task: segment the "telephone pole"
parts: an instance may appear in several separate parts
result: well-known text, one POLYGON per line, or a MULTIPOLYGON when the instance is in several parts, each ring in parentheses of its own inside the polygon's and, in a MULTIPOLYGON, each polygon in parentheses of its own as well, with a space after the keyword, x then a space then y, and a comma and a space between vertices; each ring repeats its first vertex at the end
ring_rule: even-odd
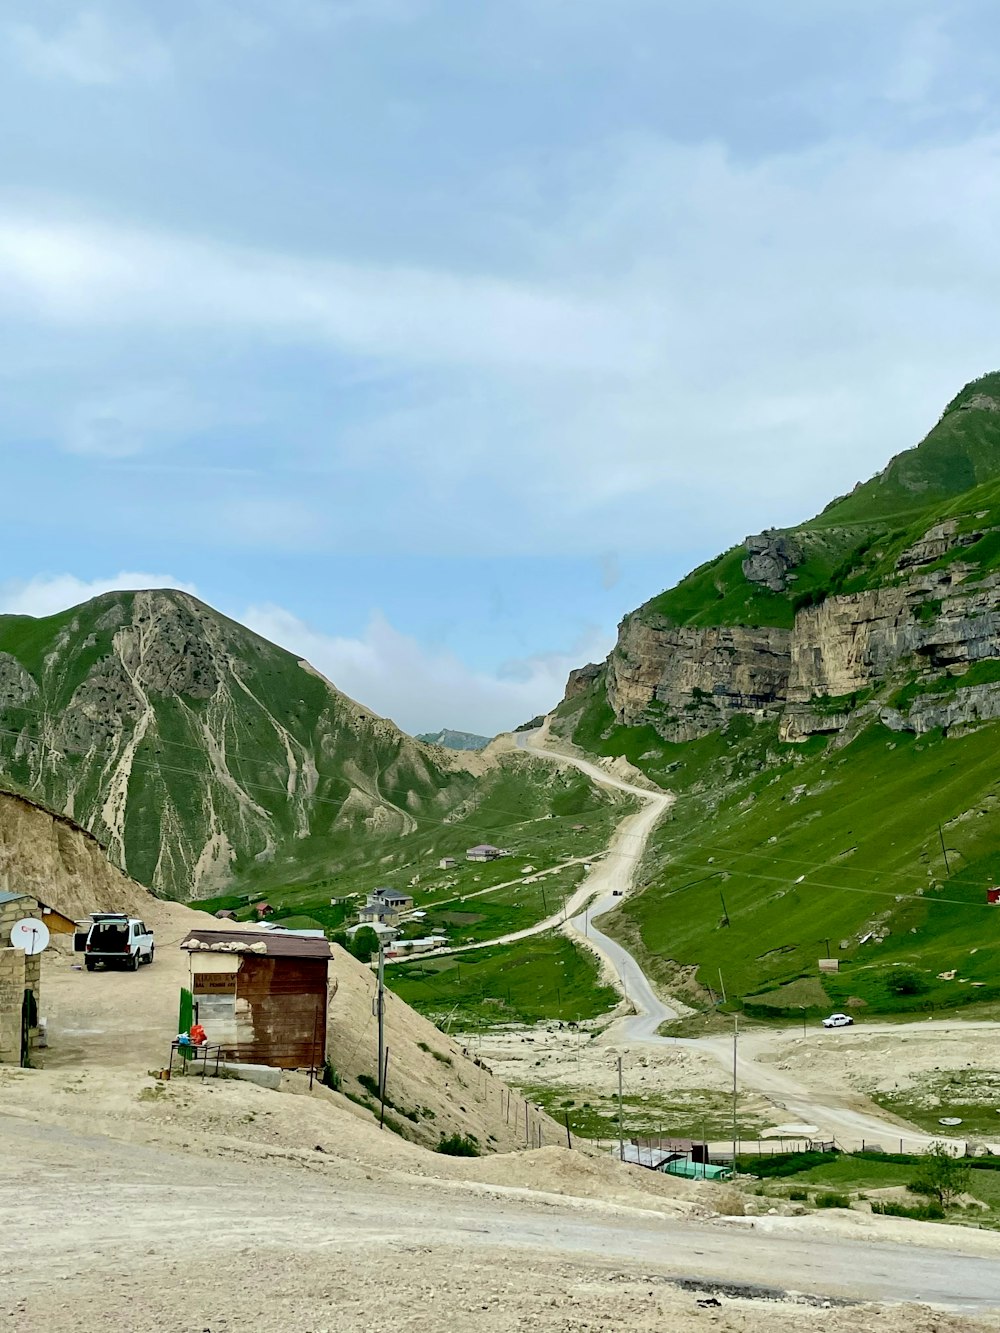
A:
POLYGON ((625 1157, 624 1150, 623 1107, 623 1076, 622 1057, 619 1053, 617 1060, 618 1086, 618 1120, 619 1140, 620 1160, 624 1162, 625 1157))
POLYGON ((384 1105, 385 1097, 384 1003, 384 943, 380 940, 379 945, 377 983, 377 994, 375 1002, 375 1013, 378 1025, 378 1085, 380 1102, 384 1105))
POLYGON ((737 1167, 737 1144, 738 1140, 737 1113, 737 1056, 738 1034, 738 1015, 734 1015, 733 1058, 732 1124, 733 1136, 733 1175, 735 1178, 737 1167))

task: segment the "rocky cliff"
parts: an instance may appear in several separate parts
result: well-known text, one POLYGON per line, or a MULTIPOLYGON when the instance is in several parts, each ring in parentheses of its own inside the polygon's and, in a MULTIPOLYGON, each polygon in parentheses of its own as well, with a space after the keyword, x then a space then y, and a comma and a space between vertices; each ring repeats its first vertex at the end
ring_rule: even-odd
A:
POLYGON ((1000 715, 1000 375, 987 377, 959 395, 924 442, 800 529, 755 535, 623 619, 616 645, 603 667, 588 666, 571 674, 562 711, 568 714, 594 696, 607 701, 617 727, 651 727, 668 742, 685 742, 718 730, 736 713, 780 721, 780 739, 793 743, 818 733, 849 733, 855 719, 879 718, 890 729, 957 731, 1000 715))

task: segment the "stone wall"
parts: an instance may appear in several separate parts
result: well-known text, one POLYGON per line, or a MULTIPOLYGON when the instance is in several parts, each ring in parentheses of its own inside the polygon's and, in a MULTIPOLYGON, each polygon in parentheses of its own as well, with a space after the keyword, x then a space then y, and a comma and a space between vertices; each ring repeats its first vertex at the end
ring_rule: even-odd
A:
POLYGON ((42 917, 38 902, 26 897, 0 903, 0 1063, 20 1063, 20 1043, 22 1007, 25 990, 31 990, 35 995, 36 1015, 40 999, 41 955, 26 956, 22 950, 11 947, 10 940, 11 927, 24 917, 42 917))

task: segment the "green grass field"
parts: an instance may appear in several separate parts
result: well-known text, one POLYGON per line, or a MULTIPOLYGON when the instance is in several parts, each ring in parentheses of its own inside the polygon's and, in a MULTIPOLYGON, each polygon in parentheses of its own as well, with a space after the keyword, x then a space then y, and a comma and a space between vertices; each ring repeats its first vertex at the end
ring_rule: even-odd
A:
POLYGON ((613 1008, 619 998, 613 989, 601 984, 597 964, 591 955, 558 933, 549 932, 508 945, 480 949, 460 954, 393 965, 386 969, 387 985, 406 1002, 439 1024, 446 1022, 458 1031, 509 1023, 531 1024, 546 1019, 581 1021, 600 1016, 613 1008))

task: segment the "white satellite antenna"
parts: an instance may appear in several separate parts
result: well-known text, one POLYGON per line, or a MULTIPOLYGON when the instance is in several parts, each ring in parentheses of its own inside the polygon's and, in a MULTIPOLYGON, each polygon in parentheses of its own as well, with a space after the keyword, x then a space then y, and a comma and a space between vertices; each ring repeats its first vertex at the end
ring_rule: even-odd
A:
POLYGON ((48 928, 42 921, 32 918, 24 918, 16 923, 11 929, 10 936, 11 946, 24 952, 29 956, 39 954, 47 947, 50 937, 48 928))

